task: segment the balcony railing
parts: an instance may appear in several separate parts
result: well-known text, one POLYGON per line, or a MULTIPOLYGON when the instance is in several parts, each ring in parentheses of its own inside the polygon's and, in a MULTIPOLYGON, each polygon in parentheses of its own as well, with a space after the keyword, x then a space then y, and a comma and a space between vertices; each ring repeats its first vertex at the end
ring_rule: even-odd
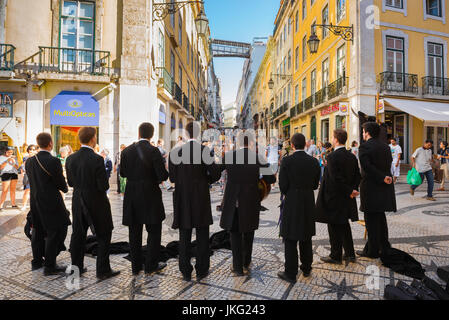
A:
POLYGON ((418 94, 418 75, 414 74, 391 72, 387 71, 380 74, 378 81, 380 84, 380 91, 401 92, 405 93, 418 94))
POLYGON ((195 110, 194 105, 190 103, 188 109, 191 115, 195 117, 195 110))
POLYGON ((422 78, 423 92, 423 94, 434 95, 449 96, 449 78, 433 77, 428 76, 422 78))
POLYGON ((303 107, 303 111, 305 111, 309 110, 313 108, 313 96, 310 96, 306 99, 305 99, 303 107))
POLYGON ((327 95, 329 100, 330 100, 344 93, 347 85, 348 80, 349 79, 345 77, 341 77, 332 83, 328 85, 327 90, 327 95))
POLYGON ((7 44, 0 44, 0 70, 11 71, 13 70, 14 66, 14 54, 15 48, 13 45, 7 44))
POLYGON ((324 87, 324 88, 318 91, 314 94, 314 103, 315 105, 319 105, 323 103, 327 100, 327 87, 324 87))
POLYGON ((160 84, 165 89, 172 95, 173 95, 174 85, 173 87, 174 82, 172 77, 170 73, 163 67, 157 67, 156 70, 159 78, 160 84))
POLYGON ((175 101, 177 101, 182 107, 183 103, 183 94, 181 89, 177 83, 173 82, 173 89, 174 97, 175 101))
POLYGON ((290 118, 292 118, 296 116, 297 114, 297 106, 299 105, 296 105, 290 109, 290 118))
POLYGON ((41 72, 66 73, 75 74, 88 74, 105 76, 106 75, 110 75, 110 52, 104 51, 98 51, 83 49, 62 48, 54 47, 39 47, 40 51, 38 52, 39 58, 39 66, 38 71, 41 72))

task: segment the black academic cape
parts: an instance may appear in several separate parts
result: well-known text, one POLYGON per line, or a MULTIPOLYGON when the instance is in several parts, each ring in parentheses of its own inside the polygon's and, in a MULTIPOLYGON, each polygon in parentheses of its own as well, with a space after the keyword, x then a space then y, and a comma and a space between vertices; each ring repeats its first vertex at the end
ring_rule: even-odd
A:
POLYGON ((120 171, 120 175, 127 179, 123 208, 123 225, 128 226, 135 224, 142 224, 151 225, 160 224, 165 218, 165 212, 162 197, 162 193, 159 184, 168 179, 168 173, 165 167, 162 156, 158 148, 151 145, 149 141, 145 140, 141 140, 124 149, 121 154, 120 171))
POLYGON ((173 194, 174 216, 172 228, 177 229, 189 229, 206 227, 213 224, 210 195, 210 184, 218 181, 221 175, 220 167, 215 163, 209 148, 202 145, 195 141, 191 141, 179 147, 174 149, 170 152, 169 163, 169 171, 170 181, 175 183, 175 190, 173 194))
POLYGON ((345 224, 349 219, 353 221, 358 221, 358 212, 357 203, 355 198, 351 199, 350 196, 354 189, 358 191, 361 177, 357 158, 343 147, 329 154, 327 158, 327 163, 322 180, 316 204, 317 209, 315 219, 316 222, 335 224, 345 224))
POLYGON ((269 184, 275 183, 276 179, 265 160, 260 160, 257 154, 247 148, 243 148, 236 151, 231 151, 225 154, 221 169, 227 171, 227 181, 224 195, 224 199, 220 225, 224 230, 231 230, 233 226, 233 222, 237 206, 238 206, 238 224, 239 228, 238 232, 245 233, 257 230, 259 226, 260 206, 261 204, 260 193, 258 185, 262 169, 263 179, 269 184))
POLYGON ((396 212, 397 210, 394 184, 389 185, 383 182, 386 176, 392 176, 391 172, 392 156, 391 151, 388 145, 380 140, 372 138, 366 142, 361 144, 359 150, 359 157, 362 177, 360 187, 361 206, 360 209, 363 212, 396 212))
POLYGON ((66 161, 66 170, 68 183, 73 189, 72 209, 73 219, 79 219, 78 221, 82 226, 86 220, 95 233, 102 234, 106 234, 112 231, 113 225, 110 203, 106 192, 109 188, 109 184, 104 163, 104 159, 91 148, 81 147, 81 149, 68 157, 66 161))
POLYGON ((67 183, 63 175, 63 170, 61 162, 58 158, 52 156, 49 152, 41 151, 35 156, 28 159, 25 164, 25 168, 30 182, 30 196, 31 218, 35 227, 42 226, 44 230, 57 229, 70 225, 69 215, 61 195, 61 191, 65 193, 68 191, 67 183), (36 158, 37 156, 44 169, 41 168, 36 158))
POLYGON ((279 185, 281 193, 285 195, 285 200, 282 218, 280 225, 280 233, 281 237, 291 240, 306 241, 310 240, 315 234, 315 222, 314 218, 315 212, 315 199, 314 192, 318 187, 321 172, 318 161, 303 151, 296 151, 290 156, 285 157, 281 163, 279 175, 279 185))

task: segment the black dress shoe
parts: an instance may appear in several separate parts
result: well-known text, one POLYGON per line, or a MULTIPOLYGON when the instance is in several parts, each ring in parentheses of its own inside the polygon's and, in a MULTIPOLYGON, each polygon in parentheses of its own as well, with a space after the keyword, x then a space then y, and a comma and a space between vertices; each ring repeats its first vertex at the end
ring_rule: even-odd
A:
POLYGON ((338 260, 336 260, 330 257, 321 257, 320 260, 326 263, 333 264, 341 264, 342 262, 338 260))
POLYGON ((191 281, 191 275, 185 274, 183 274, 183 280, 189 282, 191 281))
POLYGON ((354 263, 356 262, 356 257, 354 256, 343 256, 343 260, 354 263))
POLYGON ((157 266, 154 268, 146 270, 145 271, 146 274, 149 274, 160 271, 166 267, 167 265, 167 263, 163 262, 159 262, 157 266))
POLYGON ((140 275, 138 274, 143 270, 133 270, 132 273, 133 277, 134 276, 140 275))
POLYGON ((58 274, 65 273, 66 267, 64 267, 56 265, 55 267, 45 267, 44 270, 44 276, 56 275, 58 274))
POLYGON ((235 267, 231 266, 231 272, 236 276, 244 276, 243 270, 237 270, 233 268, 235 267))
POLYGON ((288 277, 285 272, 279 271, 277 274, 279 278, 283 280, 293 284, 296 283, 296 279, 288 277))
POLYGON ((34 271, 42 268, 43 266, 43 261, 41 262, 32 262, 32 271, 34 271))
POLYGON ((197 281, 200 281, 205 278, 209 275, 209 271, 206 272, 202 274, 197 274, 197 281))
POLYGON ((303 271, 303 276, 307 278, 308 277, 310 276, 311 272, 312 271, 303 271))
POLYGON ((378 257, 370 256, 363 251, 362 250, 358 250, 357 252, 356 250, 356 254, 361 257, 367 257, 365 258, 376 259, 380 257, 378 257))
POLYGON ((103 280, 105 280, 116 276, 120 274, 120 271, 116 271, 112 270, 110 272, 103 274, 97 274, 97 278, 102 281, 103 280))

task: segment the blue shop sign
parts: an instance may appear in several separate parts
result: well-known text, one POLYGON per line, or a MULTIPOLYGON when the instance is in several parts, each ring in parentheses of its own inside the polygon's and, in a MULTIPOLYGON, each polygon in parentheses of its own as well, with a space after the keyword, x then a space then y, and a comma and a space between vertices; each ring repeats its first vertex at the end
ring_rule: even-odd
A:
POLYGON ((0 92, 0 118, 12 118, 13 114, 13 94, 11 93, 6 93, 0 92))
POLYGON ((50 124, 53 125, 78 126, 99 126, 99 103, 89 92, 67 91, 62 91, 50 101, 50 124))

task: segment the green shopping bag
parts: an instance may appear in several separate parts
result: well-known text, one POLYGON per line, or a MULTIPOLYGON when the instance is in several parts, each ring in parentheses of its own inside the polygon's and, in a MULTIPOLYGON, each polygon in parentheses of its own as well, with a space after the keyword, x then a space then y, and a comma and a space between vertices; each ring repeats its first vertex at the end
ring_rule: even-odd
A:
POLYGON ((418 171, 414 168, 412 168, 409 172, 408 170, 407 179, 407 183, 410 185, 420 185, 422 184, 422 180, 421 176, 418 171))

